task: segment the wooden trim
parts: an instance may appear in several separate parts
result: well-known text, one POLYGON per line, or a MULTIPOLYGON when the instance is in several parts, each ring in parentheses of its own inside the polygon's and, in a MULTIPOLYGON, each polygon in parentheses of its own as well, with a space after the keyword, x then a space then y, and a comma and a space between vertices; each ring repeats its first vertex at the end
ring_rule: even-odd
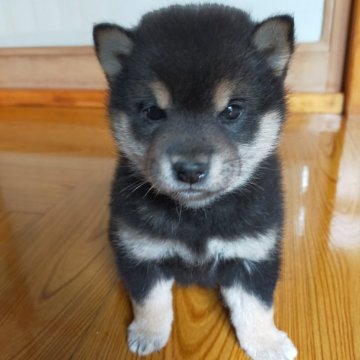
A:
POLYGON ((297 92, 321 92, 334 93, 341 91, 343 80, 343 69, 345 56, 348 24, 350 10, 351 0, 325 0, 322 34, 320 41, 315 43, 304 43, 299 45, 296 50, 291 64, 287 80, 288 87, 297 92))
POLYGON ((326 75, 326 82, 325 86, 327 90, 333 89, 337 88, 337 92, 342 90, 344 68, 346 53, 346 45, 349 34, 349 23, 352 0, 341 0, 334 3, 333 19, 332 21, 333 25, 331 29, 329 41, 330 41, 329 53, 329 57, 326 75))
POLYGON ((307 43, 302 43, 297 47, 296 51, 301 53, 312 52, 316 51, 317 52, 325 52, 323 53, 329 52, 331 43, 331 32, 334 24, 334 18, 335 0, 325 0, 324 4, 323 15, 323 21, 321 35, 319 42, 307 43))
POLYGON ((48 56, 69 55, 73 56, 80 55, 94 55, 94 48, 91 46, 68 46, 66 47, 36 47, 14 48, 0 48, 0 56, 37 56, 44 55, 48 56))
POLYGON ((87 90, 79 89, 81 90, 45 89, 17 90, 16 89, 0 89, 0 106, 47 106, 82 107, 97 108, 104 107, 106 100, 106 91, 102 90, 87 90))
POLYGON ((349 115, 360 115, 360 0, 354 0, 353 5, 351 26, 349 40, 348 56, 346 65, 345 90, 345 112, 349 115))
MULTIPOLYGON (((106 103, 106 91, 102 90, 70 90, 54 89, 50 90, 46 89, 23 90, 9 89, 0 89, 0 106, 54 106, 77 107, 102 108, 106 103)), ((339 93, 330 94, 308 93, 295 93, 289 95, 289 112, 295 113, 341 114, 343 109, 343 94, 339 93)))
POLYGON ((295 93, 290 95, 288 100, 289 108, 290 113, 303 113, 326 114, 342 114, 343 108, 344 97, 342 93, 295 93))

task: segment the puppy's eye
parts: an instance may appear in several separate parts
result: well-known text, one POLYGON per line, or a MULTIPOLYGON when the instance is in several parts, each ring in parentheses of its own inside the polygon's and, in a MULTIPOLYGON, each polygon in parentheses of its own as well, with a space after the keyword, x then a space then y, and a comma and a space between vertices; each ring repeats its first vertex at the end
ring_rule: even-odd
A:
POLYGON ((143 110, 144 114, 146 115, 148 119, 153 120, 157 120, 164 119, 166 116, 165 111, 160 108, 159 107, 154 105, 155 106, 151 106, 143 110))
POLYGON ((220 113, 220 116, 225 119, 228 120, 232 121, 237 119, 243 114, 244 110, 244 108, 240 105, 236 103, 230 103, 224 111, 220 113))

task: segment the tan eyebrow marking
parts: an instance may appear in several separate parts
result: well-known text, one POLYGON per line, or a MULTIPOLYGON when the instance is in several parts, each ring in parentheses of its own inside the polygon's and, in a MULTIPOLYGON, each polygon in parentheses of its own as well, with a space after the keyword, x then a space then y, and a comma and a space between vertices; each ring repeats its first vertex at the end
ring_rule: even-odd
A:
POLYGON ((159 106, 163 109, 170 107, 171 103, 171 96, 169 91, 165 85, 165 84, 159 81, 156 81, 152 83, 151 82, 150 87, 153 92, 159 106))
POLYGON ((214 92, 213 99, 213 103, 215 107, 215 109, 219 112, 223 111, 228 104, 232 94, 234 87, 234 86, 231 82, 227 80, 222 80, 224 81, 219 82, 216 87, 214 92))

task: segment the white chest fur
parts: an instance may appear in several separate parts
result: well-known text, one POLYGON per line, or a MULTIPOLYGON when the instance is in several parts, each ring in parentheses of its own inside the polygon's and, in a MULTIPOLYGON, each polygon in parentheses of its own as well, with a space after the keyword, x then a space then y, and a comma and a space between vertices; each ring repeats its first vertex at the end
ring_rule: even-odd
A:
POLYGON ((266 259, 275 246, 277 238, 277 232, 273 229, 261 234, 255 234, 252 236, 247 235, 239 238, 226 240, 218 238, 210 238, 207 243, 206 249, 203 254, 199 255, 194 253, 189 247, 177 241, 164 239, 157 239, 141 233, 135 230, 122 226, 118 232, 119 238, 117 245, 122 248, 132 257, 140 261, 166 259, 177 256, 189 263, 201 263, 213 259, 231 259, 240 258, 252 261, 258 261, 266 259))

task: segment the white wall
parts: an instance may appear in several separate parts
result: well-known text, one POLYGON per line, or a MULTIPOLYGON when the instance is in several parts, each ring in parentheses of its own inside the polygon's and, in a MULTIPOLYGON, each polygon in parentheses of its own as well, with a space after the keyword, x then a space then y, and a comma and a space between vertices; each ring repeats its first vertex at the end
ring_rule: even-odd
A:
POLYGON ((315 42, 320 39, 322 24, 324 0, 220 0, 216 1, 162 0, 61 0, 0 0, 0 47, 54 46, 92 45, 91 33, 93 24, 104 21, 118 23, 126 27, 135 26, 142 14, 150 10, 171 4, 199 3, 203 2, 212 3, 216 2, 238 7, 250 12, 254 19, 261 20, 270 15, 286 13, 294 15, 296 27, 296 37, 298 42, 315 42))

